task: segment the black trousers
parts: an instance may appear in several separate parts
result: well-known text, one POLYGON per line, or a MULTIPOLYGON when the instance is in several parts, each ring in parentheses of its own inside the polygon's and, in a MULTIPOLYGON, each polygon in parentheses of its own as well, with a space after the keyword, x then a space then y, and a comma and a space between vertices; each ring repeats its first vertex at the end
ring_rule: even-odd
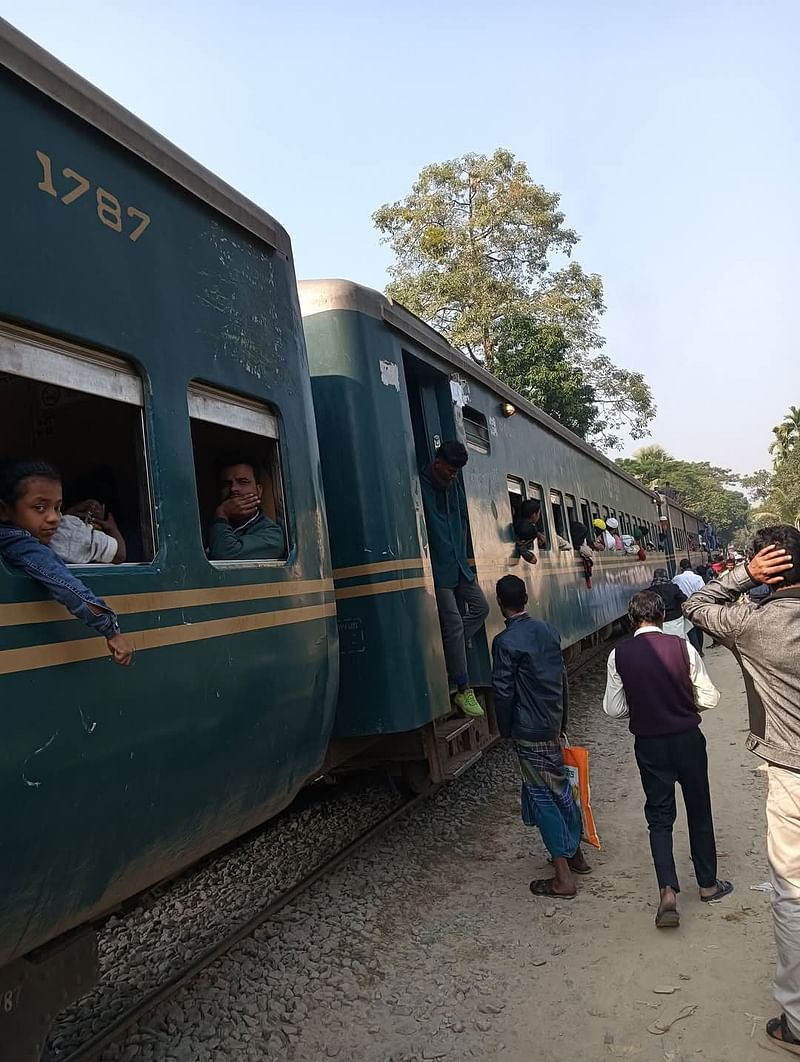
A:
POLYGON ((677 812, 675 789, 676 781, 681 787, 687 815, 691 854, 697 883, 701 888, 714 886, 717 879, 717 861, 708 777, 708 765, 705 738, 698 726, 681 733, 657 737, 635 737, 635 752, 646 800, 644 811, 649 828, 651 849, 659 886, 680 891, 673 853, 673 827, 677 812))
POLYGON ((704 637, 703 632, 698 628, 693 625, 689 629, 687 635, 688 640, 702 657, 704 655, 703 651, 704 637))

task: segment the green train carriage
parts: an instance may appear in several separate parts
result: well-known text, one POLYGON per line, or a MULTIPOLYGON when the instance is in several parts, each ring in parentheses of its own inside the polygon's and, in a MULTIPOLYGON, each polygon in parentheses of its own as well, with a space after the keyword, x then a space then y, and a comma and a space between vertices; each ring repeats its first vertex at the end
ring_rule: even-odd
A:
POLYGON ((87 474, 105 491, 128 539, 128 563, 79 569, 79 575, 116 608, 138 651, 130 671, 111 666, 105 643, 74 620, 27 576, 0 565, 0 694, 4 725, 0 769, 0 891, 0 1059, 28 1060, 47 1020, 93 973, 92 937, 70 934, 148 885, 182 868, 280 810, 323 764, 334 720, 338 659, 335 608, 310 388, 289 239, 279 225, 4 23, 0 27, 0 129, 5 148, 0 180, 4 241, 0 278, 0 454, 48 457, 63 471, 67 501, 87 474), (203 527, 216 503, 215 458, 231 449, 259 455, 266 505, 285 530, 286 552, 281 560, 211 563, 204 552, 203 527), (33 961, 23 957, 55 938, 65 943, 33 961))
POLYGON ((486 722, 453 721, 437 615, 418 474, 442 440, 459 437, 467 444, 471 458, 463 472, 476 574, 493 608, 485 630, 471 647, 471 679, 485 691, 490 683, 488 642, 503 626, 492 592, 497 578, 510 572, 525 578, 533 612, 561 630, 565 652, 572 657, 625 614, 631 594, 649 584, 655 567, 665 562, 655 552, 642 561, 634 554, 597 552, 590 589, 579 557, 568 541, 570 524, 615 515, 625 535, 644 525, 657 543, 659 516, 656 496, 599 453, 454 349, 433 329, 377 292, 344 280, 302 281, 299 286, 313 390, 334 567, 341 652, 341 673, 336 732, 340 738, 401 734, 412 725, 425 728, 408 747, 409 759, 427 757, 436 780, 456 775, 494 736, 486 722), (518 558, 511 526, 513 508, 522 498, 540 498, 549 548, 540 551, 536 566, 518 558))

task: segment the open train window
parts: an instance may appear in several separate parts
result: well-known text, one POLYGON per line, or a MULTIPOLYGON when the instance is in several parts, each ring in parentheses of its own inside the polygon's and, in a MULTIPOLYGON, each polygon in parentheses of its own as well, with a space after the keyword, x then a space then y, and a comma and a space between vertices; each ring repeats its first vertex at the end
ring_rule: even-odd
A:
POLYGON ((606 520, 610 517, 611 513, 608 506, 604 505, 602 507, 603 515, 603 519, 606 520))
POLYGON ((600 518, 600 509, 598 504, 595 500, 591 502, 592 512, 592 520, 600 518))
POLYGON ((539 528, 544 535, 545 541, 544 545, 540 545, 540 550, 549 550, 551 547, 551 538, 548 519, 544 501, 544 494, 543 487, 539 484, 532 482, 528 482, 528 492, 529 498, 538 500, 540 504, 540 513, 539 528))
MULTIPOLYGON (((38 458, 52 464, 62 473, 64 512, 77 517, 85 527, 90 524, 89 512, 93 511, 93 527, 107 532, 110 514, 124 542, 126 563, 152 562, 155 552, 155 538, 145 446, 142 381, 134 368, 123 360, 13 329, 0 328, 0 455, 4 458, 38 458)), ((62 555, 68 563, 110 563, 121 554, 112 541, 90 532, 87 536, 72 534, 65 541, 72 553, 62 555)))
POLYGON ((466 405, 463 409, 463 420, 467 447, 474 451, 483 454, 490 454, 490 436, 486 418, 481 412, 466 405))
POLYGON ((581 518, 588 531, 591 529, 593 518, 589 501, 584 498, 580 498, 581 518))
POLYGON ((571 525, 578 522, 578 515, 576 499, 572 494, 565 494, 566 515, 568 531, 571 525))
POLYGON ((288 528, 279 443, 279 422, 275 413, 262 403, 194 382, 187 391, 198 503, 204 542, 209 560, 224 563, 285 562, 288 554, 288 528), (249 502, 244 501, 247 494, 257 495, 249 502))
POLYGON ((565 539, 569 538, 566 524, 564 504, 561 492, 551 488, 549 492, 549 497, 553 515, 555 533, 565 539))
POLYGON ((520 507, 525 499, 525 489, 524 482, 521 478, 509 475, 507 478, 507 486, 512 522, 516 520, 519 513, 520 507))

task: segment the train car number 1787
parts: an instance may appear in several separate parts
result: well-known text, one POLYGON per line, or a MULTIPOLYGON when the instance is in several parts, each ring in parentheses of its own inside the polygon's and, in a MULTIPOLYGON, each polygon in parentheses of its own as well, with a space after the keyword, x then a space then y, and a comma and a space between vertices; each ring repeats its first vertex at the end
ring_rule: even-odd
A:
MULTIPOLYGON (((38 183, 38 188, 45 193, 60 200, 65 205, 70 205, 90 190, 91 186, 89 180, 69 167, 62 168, 61 173, 73 186, 61 196, 53 183, 53 169, 50 157, 37 149, 36 156, 42 168, 42 178, 38 183)), ((107 227, 117 232, 123 232, 122 207, 118 199, 111 192, 97 185, 95 192, 97 217, 107 227)), ((128 234, 130 240, 135 243, 142 235, 149 225, 151 220, 149 215, 132 206, 127 206, 126 216, 138 222, 128 234)))

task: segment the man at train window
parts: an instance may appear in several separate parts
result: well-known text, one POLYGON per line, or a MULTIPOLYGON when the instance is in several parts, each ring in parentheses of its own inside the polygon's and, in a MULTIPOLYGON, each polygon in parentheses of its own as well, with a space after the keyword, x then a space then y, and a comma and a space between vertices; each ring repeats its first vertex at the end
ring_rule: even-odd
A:
POLYGON ((454 703, 467 716, 482 716, 484 712, 470 685, 467 661, 467 643, 485 622, 490 608, 476 580, 467 557, 468 521, 466 498, 460 472, 469 459, 466 448, 459 441, 446 441, 440 445, 431 464, 421 471, 420 480, 438 611, 449 678, 456 689, 454 703))
POLYGON ((220 501, 209 528, 208 541, 208 555, 211 560, 232 560, 275 559, 283 557, 285 552, 284 534, 279 525, 264 514, 261 507, 263 489, 259 479, 259 468, 251 459, 229 459, 219 470, 220 501))

